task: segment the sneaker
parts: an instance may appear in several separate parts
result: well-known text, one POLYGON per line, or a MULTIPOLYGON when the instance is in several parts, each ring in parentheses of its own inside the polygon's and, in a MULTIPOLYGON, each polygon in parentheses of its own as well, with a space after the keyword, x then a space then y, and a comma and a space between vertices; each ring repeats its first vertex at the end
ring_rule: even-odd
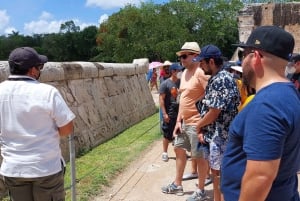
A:
POLYGON ((206 178, 205 181, 205 186, 206 186, 212 183, 212 179, 209 177, 210 178, 206 178))
MULTIPOLYGON (((212 183, 212 179, 210 178, 206 178, 205 181, 205 186, 206 186, 212 183)), ((198 187, 198 183, 194 184, 197 186, 195 187, 198 187)))
POLYGON ((193 195, 189 197, 186 201, 202 201, 207 199, 208 197, 207 198, 206 193, 204 190, 200 191, 202 190, 197 190, 192 194, 193 195))
POLYGON ((196 173, 186 173, 188 174, 184 174, 182 179, 185 180, 195 179, 198 178, 198 174, 196 173))
POLYGON ((179 196, 180 196, 184 195, 183 188, 182 186, 177 186, 173 183, 170 184, 161 188, 162 192, 168 194, 175 194, 179 196))
POLYGON ((162 155, 162 161, 167 162, 168 162, 169 158, 167 153, 165 151, 162 155))

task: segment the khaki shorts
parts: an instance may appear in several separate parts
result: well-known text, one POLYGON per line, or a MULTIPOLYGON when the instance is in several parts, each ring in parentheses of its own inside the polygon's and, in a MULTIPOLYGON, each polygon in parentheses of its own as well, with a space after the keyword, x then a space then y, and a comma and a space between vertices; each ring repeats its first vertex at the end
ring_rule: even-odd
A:
POLYGON ((192 125, 187 125, 183 124, 182 127, 182 133, 177 134, 174 141, 174 147, 179 148, 185 149, 186 151, 191 152, 191 157, 194 158, 203 158, 203 154, 202 152, 198 150, 197 146, 198 146, 199 141, 197 133, 196 126, 192 125))
POLYGON ((7 187, 10 198, 14 201, 33 201, 37 200, 44 201, 65 201, 64 180, 63 171, 59 171, 61 172, 49 176, 36 178, 27 178, 3 177, 4 183, 7 187))

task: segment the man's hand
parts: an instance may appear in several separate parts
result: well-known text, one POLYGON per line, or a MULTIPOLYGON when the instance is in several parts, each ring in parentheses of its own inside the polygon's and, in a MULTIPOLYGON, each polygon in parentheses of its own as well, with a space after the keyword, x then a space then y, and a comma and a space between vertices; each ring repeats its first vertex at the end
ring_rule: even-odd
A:
POLYGON ((204 135, 202 131, 201 130, 198 134, 198 138, 200 143, 205 144, 206 143, 204 139, 204 135))
POLYGON ((182 133, 182 127, 181 129, 182 124, 181 126, 181 121, 177 121, 173 132, 173 137, 176 137, 177 135, 182 133))
POLYGON ((163 121, 167 123, 169 123, 170 119, 168 115, 169 114, 164 113, 166 114, 163 114, 163 121))

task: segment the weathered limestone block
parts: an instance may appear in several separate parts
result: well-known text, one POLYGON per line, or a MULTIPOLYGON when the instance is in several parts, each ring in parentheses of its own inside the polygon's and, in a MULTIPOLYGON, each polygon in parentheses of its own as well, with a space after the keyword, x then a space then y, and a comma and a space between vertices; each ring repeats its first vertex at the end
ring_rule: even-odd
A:
POLYGON ((50 82, 54 80, 57 81, 61 81, 65 80, 64 71, 63 67, 62 69, 61 67, 61 63, 53 62, 48 62, 45 66, 44 64, 43 73, 41 75, 40 80, 43 80, 43 82, 50 82))
MULTIPOLYGON (((300 50, 300 2, 291 2, 289 3, 261 3, 249 4, 247 5, 239 11, 238 16, 239 42, 246 42, 253 29, 259 26, 268 25, 275 25, 283 28, 294 36, 295 40, 294 52, 299 54, 300 50)), ((231 59, 232 60, 237 60, 237 49, 231 59)))
POLYGON ((245 42, 249 36, 252 30, 258 26, 269 25, 275 25, 283 28, 294 36, 295 40, 295 45, 294 52, 300 53, 300 2, 291 2, 289 3, 265 3, 249 4, 239 11, 238 18, 239 22, 238 27, 239 25, 239 38, 241 42, 245 42))
POLYGON ((10 72, 9 73, 8 62, 6 61, 0 61, 0 82, 1 82, 6 79, 7 79, 8 76, 10 72))
MULTIPOLYGON (((76 115, 74 123, 75 148, 77 153, 81 153, 102 143, 115 136, 122 131, 156 112, 156 108, 153 99, 145 78, 149 63, 147 59, 137 59, 131 64, 119 64, 107 63, 85 62, 50 62, 46 63, 41 75, 40 81, 55 86, 60 92, 71 109, 76 115)), ((0 81, 7 79, 9 72, 7 61, 0 61, 0 81)), ((68 161, 69 157, 68 138, 62 138, 61 143, 62 151, 64 158, 68 161)))

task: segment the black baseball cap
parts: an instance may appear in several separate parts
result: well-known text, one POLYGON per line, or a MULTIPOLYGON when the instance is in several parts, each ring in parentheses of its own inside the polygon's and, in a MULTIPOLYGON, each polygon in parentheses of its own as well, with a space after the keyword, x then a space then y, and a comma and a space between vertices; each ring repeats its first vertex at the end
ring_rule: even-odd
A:
POLYGON ((232 45, 237 46, 243 48, 254 48, 259 49, 279 57, 285 59, 285 60, 289 60, 294 48, 295 42, 294 37, 288 32, 281 28, 277 26, 261 26, 253 30, 248 39, 246 43, 234 44, 232 45))
POLYGON ((8 61, 11 62, 12 62, 17 65, 24 69, 28 69, 33 67, 37 67, 39 65, 46 63, 48 60, 47 56, 38 54, 35 49, 34 49, 30 47, 20 47, 15 49, 10 53, 8 61))

